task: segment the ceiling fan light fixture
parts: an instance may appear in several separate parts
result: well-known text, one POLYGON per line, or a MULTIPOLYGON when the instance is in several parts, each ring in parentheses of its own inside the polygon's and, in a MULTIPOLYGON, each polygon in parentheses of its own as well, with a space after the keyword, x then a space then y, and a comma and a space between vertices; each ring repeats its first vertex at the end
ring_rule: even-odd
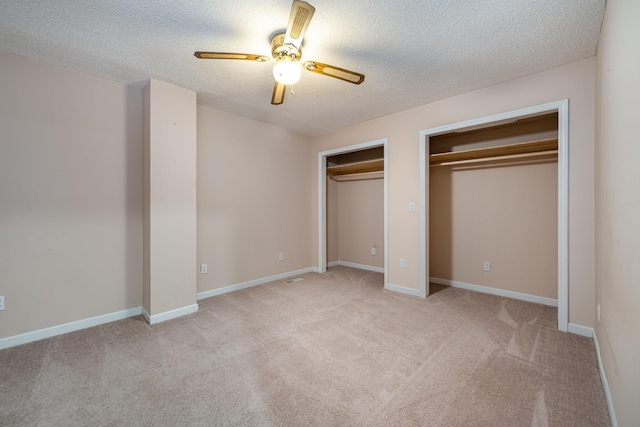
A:
POLYGON ((282 84, 287 85, 291 85, 296 83, 300 80, 301 74, 301 67, 299 63, 290 57, 285 56, 278 59, 273 69, 273 74, 276 81, 282 84))

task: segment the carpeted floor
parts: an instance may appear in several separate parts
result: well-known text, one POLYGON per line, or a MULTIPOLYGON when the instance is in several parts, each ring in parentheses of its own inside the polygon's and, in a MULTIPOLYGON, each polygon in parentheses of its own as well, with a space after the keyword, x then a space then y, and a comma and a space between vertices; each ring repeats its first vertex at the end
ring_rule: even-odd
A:
POLYGON ((262 426, 608 426, 609 419, 592 340, 556 330, 557 313, 555 308, 442 286, 426 300, 383 290, 382 274, 336 266, 323 275, 311 273, 295 284, 276 282, 203 300, 198 313, 149 327, 140 316, 0 351, 0 425, 5 426, 222 426, 231 425, 262 426))

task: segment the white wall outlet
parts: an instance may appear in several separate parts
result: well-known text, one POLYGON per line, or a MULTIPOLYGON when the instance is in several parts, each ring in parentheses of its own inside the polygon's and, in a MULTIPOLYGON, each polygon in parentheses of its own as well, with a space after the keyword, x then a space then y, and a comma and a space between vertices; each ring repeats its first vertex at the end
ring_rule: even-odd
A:
POLYGON ((483 264, 483 270, 486 272, 490 272, 491 270, 491 263, 487 261, 486 260, 483 264))
POLYGON ((284 254, 285 253, 281 252, 279 254, 279 261, 283 261, 284 259, 284 254))
POLYGON ((409 212, 415 212, 416 210, 416 203, 414 201, 410 201, 412 202, 409 202, 409 212))
POLYGON ((200 267, 200 272, 201 274, 205 274, 208 273, 208 268, 207 264, 201 264, 200 267))
POLYGON ((371 255, 376 255, 376 248, 374 245, 371 249, 371 255))
POLYGON ((4 310, 5 309, 4 300, 4 296, 0 296, 0 311, 4 310))
POLYGON ((400 258, 400 266, 401 268, 405 268, 406 266, 406 260, 404 258, 400 258))
POLYGON ((597 307, 597 321, 600 322, 601 318, 601 310, 600 305, 598 302, 596 309, 597 307))

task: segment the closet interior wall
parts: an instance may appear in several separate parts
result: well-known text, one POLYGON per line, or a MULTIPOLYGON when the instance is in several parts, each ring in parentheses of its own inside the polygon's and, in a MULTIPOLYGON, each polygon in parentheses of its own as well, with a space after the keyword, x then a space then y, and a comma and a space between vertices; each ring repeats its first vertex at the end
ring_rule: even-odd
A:
MULTIPOLYGON (((557 299, 558 241, 558 178, 557 155, 548 155, 541 157, 528 157, 459 164, 431 166, 429 170, 429 261, 430 277, 500 289, 548 298, 557 299), (484 271, 484 262, 490 262, 490 271, 484 271)), ((431 137, 429 143, 430 154, 482 148, 541 140, 557 137, 557 114, 553 113, 485 128, 431 137)))
MULTIPOLYGON (((340 182, 327 177, 327 263, 331 265, 341 262, 380 269, 384 269, 384 182, 383 178, 346 180, 340 182), (375 248, 375 254, 372 254, 372 248, 375 248)), ((326 162, 328 167, 367 161, 383 157, 383 151, 380 147, 371 149, 329 157, 326 162)))

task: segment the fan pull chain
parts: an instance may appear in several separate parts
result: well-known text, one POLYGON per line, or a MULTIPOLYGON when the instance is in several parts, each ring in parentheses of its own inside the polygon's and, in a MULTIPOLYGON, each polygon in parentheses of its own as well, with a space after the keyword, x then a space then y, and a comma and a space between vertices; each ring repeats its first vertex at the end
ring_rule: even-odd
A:
POLYGON ((293 87, 294 87, 293 83, 290 87, 291 87, 291 92, 290 90, 291 95, 295 95, 293 87))

